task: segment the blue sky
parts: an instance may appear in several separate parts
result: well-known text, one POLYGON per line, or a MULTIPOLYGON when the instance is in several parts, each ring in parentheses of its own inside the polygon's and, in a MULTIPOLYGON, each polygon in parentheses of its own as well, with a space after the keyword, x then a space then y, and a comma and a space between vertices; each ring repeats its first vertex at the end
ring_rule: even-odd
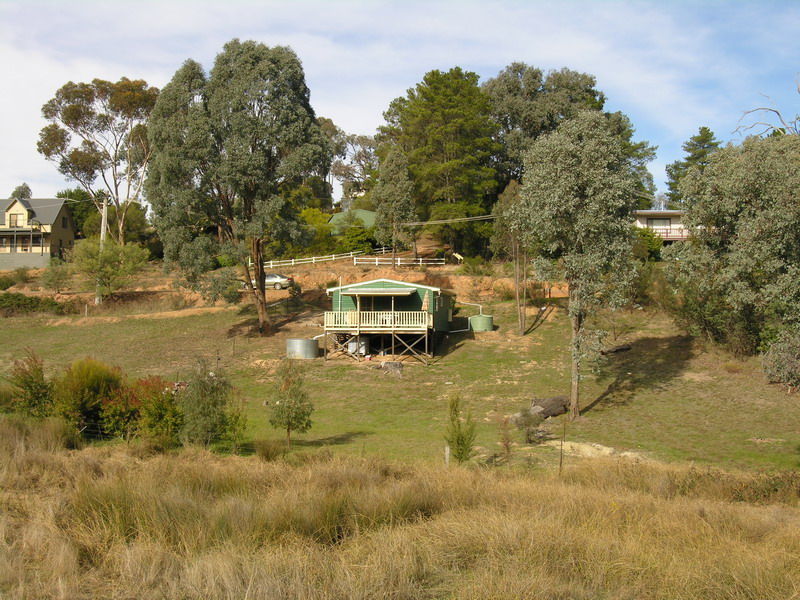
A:
POLYGON ((800 1, 726 1, 704 2, 485 0, 402 2, 275 0, 112 1, 74 0, 67 2, 0 0, 0 78, 5 84, 0 99, 0 196, 6 197, 19 184, 27 181, 36 197, 50 196, 71 185, 35 150, 39 130, 45 125, 40 108, 65 82, 142 77, 152 85, 163 87, 186 58, 193 58, 209 69, 225 42, 235 37, 292 47, 303 62, 316 114, 329 117, 348 133, 373 133, 390 101, 420 81, 427 71, 458 66, 478 73, 484 82, 515 60, 547 70, 565 67, 595 75, 598 88, 606 93, 608 110, 620 110, 630 116, 640 138, 658 146, 657 159, 649 165, 660 191, 664 191, 664 165, 684 156, 680 146, 702 126, 709 126, 722 141, 737 143, 742 136, 734 132, 745 110, 772 104, 792 119, 800 110, 796 78, 800 68, 800 1))

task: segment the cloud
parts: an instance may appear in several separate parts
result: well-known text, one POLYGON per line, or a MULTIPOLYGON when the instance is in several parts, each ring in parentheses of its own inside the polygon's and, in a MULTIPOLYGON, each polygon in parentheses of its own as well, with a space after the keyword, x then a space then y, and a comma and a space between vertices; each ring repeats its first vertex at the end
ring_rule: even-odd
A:
POLYGON ((315 109, 351 133, 372 133, 391 100, 419 82, 427 71, 461 66, 489 79, 514 60, 549 69, 565 67, 593 74, 608 98, 608 108, 628 113, 640 137, 660 146, 658 181, 663 180, 663 165, 681 156, 680 144, 705 124, 728 140, 742 111, 763 102, 759 92, 771 95, 780 106, 796 106, 794 79, 800 47, 795 30, 800 8, 792 2, 746 2, 661 3, 649 2, 544 2, 519 0, 412 2, 322 1, 115 1, 42 2, 0 2, 0 74, 13 92, 0 99, 5 139, 0 144, 0 195, 18 185, 20 177, 30 182, 36 194, 50 194, 65 186, 53 167, 35 152, 35 141, 43 124, 39 108, 65 81, 138 77, 162 87, 186 58, 193 58, 209 69, 225 42, 235 37, 291 46, 303 62, 315 109))

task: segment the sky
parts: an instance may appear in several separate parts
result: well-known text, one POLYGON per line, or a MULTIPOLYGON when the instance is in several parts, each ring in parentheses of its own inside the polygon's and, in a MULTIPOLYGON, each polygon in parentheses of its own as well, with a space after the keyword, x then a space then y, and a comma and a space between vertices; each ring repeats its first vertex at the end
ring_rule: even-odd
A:
POLYGON ((24 181, 31 186, 34 197, 48 197, 76 183, 67 181, 36 149, 39 132, 46 124, 40 109, 66 81, 141 79, 162 88, 186 59, 195 59, 208 70, 225 43, 234 38, 291 47, 302 60, 316 115, 328 117, 348 133, 373 134, 391 100, 406 93, 431 69, 448 70, 456 65, 477 73, 484 82, 516 60, 546 70, 566 68, 592 74, 607 98, 606 110, 625 112, 636 129, 635 138, 658 146, 657 157, 649 166, 659 191, 666 191, 664 166, 685 156, 681 145, 705 125, 723 142, 739 143, 743 135, 736 127, 759 120, 744 115, 744 111, 763 106, 775 107, 792 120, 800 111, 797 76, 800 71, 800 1, 770 1, 591 1, 487 0, 481 1, 253 0, 131 1, 125 0, 0 0, 0 81, 5 82, 0 98, 0 197, 6 197, 24 181))

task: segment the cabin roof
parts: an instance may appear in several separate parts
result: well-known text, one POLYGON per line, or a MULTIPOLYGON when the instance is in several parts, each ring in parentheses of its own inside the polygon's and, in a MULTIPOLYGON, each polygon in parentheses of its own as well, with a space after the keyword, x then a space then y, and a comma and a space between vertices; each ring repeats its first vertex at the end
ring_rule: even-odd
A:
POLYGON ((417 283, 406 282, 389 279, 376 279, 330 288, 325 291, 329 294, 339 290, 342 295, 388 296, 393 295, 410 295, 417 289, 423 289, 432 291, 436 293, 444 293, 440 288, 417 283), (373 285, 377 283, 384 284, 379 287, 373 285))

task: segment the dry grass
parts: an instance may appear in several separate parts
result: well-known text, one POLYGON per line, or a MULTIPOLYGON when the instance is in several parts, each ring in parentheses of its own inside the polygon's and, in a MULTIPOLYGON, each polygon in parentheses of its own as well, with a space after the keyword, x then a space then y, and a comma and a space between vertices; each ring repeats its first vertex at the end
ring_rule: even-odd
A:
POLYGON ((7 598, 482 598, 665 598, 791 598, 800 594, 800 478, 797 473, 758 474, 694 469, 623 460, 589 461, 571 464, 562 477, 548 470, 518 472, 402 466, 376 460, 337 459, 328 453, 307 456, 304 460, 265 462, 255 457, 222 457, 194 449, 164 456, 121 447, 69 450, 52 423, 44 430, 8 419, 0 421, 0 596, 7 598))

